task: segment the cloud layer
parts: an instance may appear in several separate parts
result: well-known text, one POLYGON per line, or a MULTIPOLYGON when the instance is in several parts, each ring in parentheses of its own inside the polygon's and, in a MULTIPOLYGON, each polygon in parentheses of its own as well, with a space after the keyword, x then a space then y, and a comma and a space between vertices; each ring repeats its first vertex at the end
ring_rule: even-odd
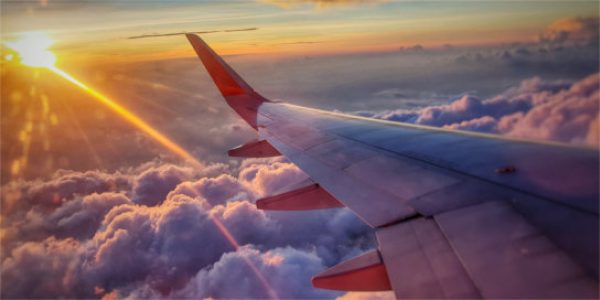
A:
POLYGON ((588 144, 598 146, 599 142, 598 130, 600 114, 600 74, 596 73, 573 83, 562 81, 544 81, 537 77, 523 81, 518 87, 512 88, 495 97, 484 99, 469 95, 465 95, 448 104, 432 106, 414 110, 395 110, 379 112, 358 112, 359 115, 404 122, 435 126, 453 129, 466 130, 500 134, 514 137, 556 141, 579 144, 588 144))
POLYGON ((5 254, 2 261, 2 296, 7 298, 38 297, 101 297, 105 296, 132 297, 246 297, 265 298, 271 295, 253 269, 255 268, 279 297, 291 298, 336 297, 342 293, 312 289, 309 278, 326 267, 374 246, 370 230, 346 209, 317 211, 304 213, 267 213, 257 210, 253 204, 257 197, 272 193, 290 183, 307 177, 298 168, 280 159, 245 160, 237 169, 223 173, 224 166, 208 166, 206 170, 195 172, 189 168, 166 164, 153 163, 116 173, 59 171, 49 181, 29 181, 15 182, 2 188, 2 199, 13 204, 9 213, 2 211, 2 246, 5 254), (241 247, 238 252, 218 224, 223 225, 241 247))
MULTIPOLYGON (((96 171, 83 172, 60 170, 45 180, 13 181, 2 187, 2 204, 1 243, 5 254, 2 259, 2 296, 7 298, 24 297, 113 297, 266 298, 274 293, 283 298, 361 298, 363 294, 333 292, 311 288, 309 278, 320 270, 374 247, 372 232, 347 209, 339 209, 305 212, 265 212, 257 210, 253 203, 257 198, 275 193, 288 185, 304 180, 306 176, 297 167, 281 158, 269 159, 247 159, 239 163, 209 164, 202 170, 156 161, 114 172, 96 171)), ((483 99, 464 94, 448 104, 429 106, 420 109, 359 113, 379 118, 458 129, 498 133, 512 136, 545 139, 574 143, 598 144, 599 73, 574 82, 527 79, 497 96, 483 99)), ((383 293, 369 296, 385 298, 391 295, 383 293)))
MULTIPOLYGON (((107 92, 208 163, 202 170, 164 162, 171 159, 155 144, 96 104, 63 92, 71 87, 44 80, 39 81, 31 100, 48 105, 47 115, 40 106, 40 113, 21 110, 11 103, 25 100, 30 81, 3 69, 3 80, 14 89, 3 91, 4 110, 2 178, 13 180, 2 186, 0 232, 2 249, 1 296, 5 298, 44 297, 98 298, 103 297, 155 298, 160 297, 269 297, 255 268, 280 298, 360 298, 365 294, 335 292, 313 289, 308 279, 319 270, 374 247, 372 232, 346 209, 288 213, 256 211, 253 201, 307 177, 298 168, 282 159, 251 159, 236 163, 222 156, 226 149, 247 140, 253 133, 228 109, 196 58, 121 66, 101 66, 89 76, 91 85, 105 87, 107 92), (22 154, 30 158, 27 176, 11 178, 13 161, 20 161, 22 154), (19 148, 21 136, 35 135, 47 138, 33 141, 26 151, 19 148), (219 227, 223 224, 241 247, 237 251, 219 227), (42 127, 33 127, 32 119, 46 120, 42 127), (44 98, 57 89, 63 97, 44 98), (68 113, 68 109, 91 112, 87 114, 68 113)), ((347 111, 366 110, 358 114, 391 120, 563 142, 598 145, 599 128, 598 18, 569 18, 556 21, 532 43, 473 48, 452 46, 434 50, 417 45, 390 53, 270 58, 247 56, 225 57, 255 88, 271 98, 286 96, 297 104, 347 111)), ((302 5, 362 4, 370 1, 295 1, 302 5)), ((389 293, 368 295, 386 298, 389 293)))

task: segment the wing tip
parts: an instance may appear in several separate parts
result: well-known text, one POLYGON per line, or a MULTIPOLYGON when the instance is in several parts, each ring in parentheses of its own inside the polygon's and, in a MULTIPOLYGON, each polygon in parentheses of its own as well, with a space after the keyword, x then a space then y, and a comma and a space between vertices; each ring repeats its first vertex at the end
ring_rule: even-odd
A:
POLYGON ((202 40, 197 34, 191 33, 186 33, 185 35, 189 42, 193 43, 195 39, 196 40, 202 40))

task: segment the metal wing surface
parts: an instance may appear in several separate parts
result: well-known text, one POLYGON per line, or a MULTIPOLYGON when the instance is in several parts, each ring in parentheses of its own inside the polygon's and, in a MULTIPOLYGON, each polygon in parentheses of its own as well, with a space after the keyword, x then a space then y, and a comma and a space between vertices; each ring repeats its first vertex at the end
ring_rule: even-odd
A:
POLYGON ((377 249, 333 267, 313 277, 315 287, 344 290, 393 290, 398 298, 575 298, 598 298, 598 246, 599 162, 597 149, 511 139, 496 136, 369 119, 270 101, 258 94, 197 36, 189 34, 188 38, 224 97, 236 112, 258 131, 258 140, 233 150, 237 156, 256 157, 283 155, 310 176, 311 181, 256 203, 263 209, 298 209, 347 207, 375 230, 378 243, 377 249))

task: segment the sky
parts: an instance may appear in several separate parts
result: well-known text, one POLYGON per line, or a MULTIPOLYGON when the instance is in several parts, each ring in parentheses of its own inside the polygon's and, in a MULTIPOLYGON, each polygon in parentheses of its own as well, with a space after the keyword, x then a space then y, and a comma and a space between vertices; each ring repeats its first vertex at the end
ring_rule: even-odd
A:
POLYGON ((197 32, 263 96, 302 105, 389 120, 532 139, 554 141, 597 148, 599 143, 599 6, 597 1, 266 1, 47 1, 0 1, 1 149, 1 297, 6 298, 41 297, 111 298, 167 297, 190 298, 391 298, 391 293, 349 293, 312 289, 310 277, 339 262, 376 247, 372 231, 347 209, 286 213, 257 211, 253 202, 307 178, 303 172, 283 158, 239 160, 226 157, 226 150, 253 139, 257 134, 227 107, 181 32, 197 32), (56 67, 88 86, 87 91, 46 68, 26 66, 8 45, 31 32, 48 36, 55 42, 49 48, 57 57, 56 67), (137 116, 195 158, 192 164, 93 96, 95 90, 137 116), (224 226, 235 240, 233 245, 218 223, 224 226))

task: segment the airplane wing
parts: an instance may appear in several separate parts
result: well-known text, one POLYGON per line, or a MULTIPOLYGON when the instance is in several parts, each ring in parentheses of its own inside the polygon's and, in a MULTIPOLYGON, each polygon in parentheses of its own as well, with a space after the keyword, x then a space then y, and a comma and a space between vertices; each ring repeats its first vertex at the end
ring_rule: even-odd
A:
POLYGON ((257 201, 258 208, 276 210, 297 210, 347 207, 375 230, 378 248, 337 265, 313 277, 313 285, 319 288, 360 291, 393 290, 397 298, 598 298, 599 248, 599 165, 598 150, 553 143, 543 143, 504 138, 497 136, 377 120, 336 113, 267 100, 256 92, 196 35, 188 33, 187 37, 229 105, 258 132, 258 139, 230 151, 230 155, 240 157, 259 157, 283 155, 309 175, 310 180, 281 193, 257 201))

